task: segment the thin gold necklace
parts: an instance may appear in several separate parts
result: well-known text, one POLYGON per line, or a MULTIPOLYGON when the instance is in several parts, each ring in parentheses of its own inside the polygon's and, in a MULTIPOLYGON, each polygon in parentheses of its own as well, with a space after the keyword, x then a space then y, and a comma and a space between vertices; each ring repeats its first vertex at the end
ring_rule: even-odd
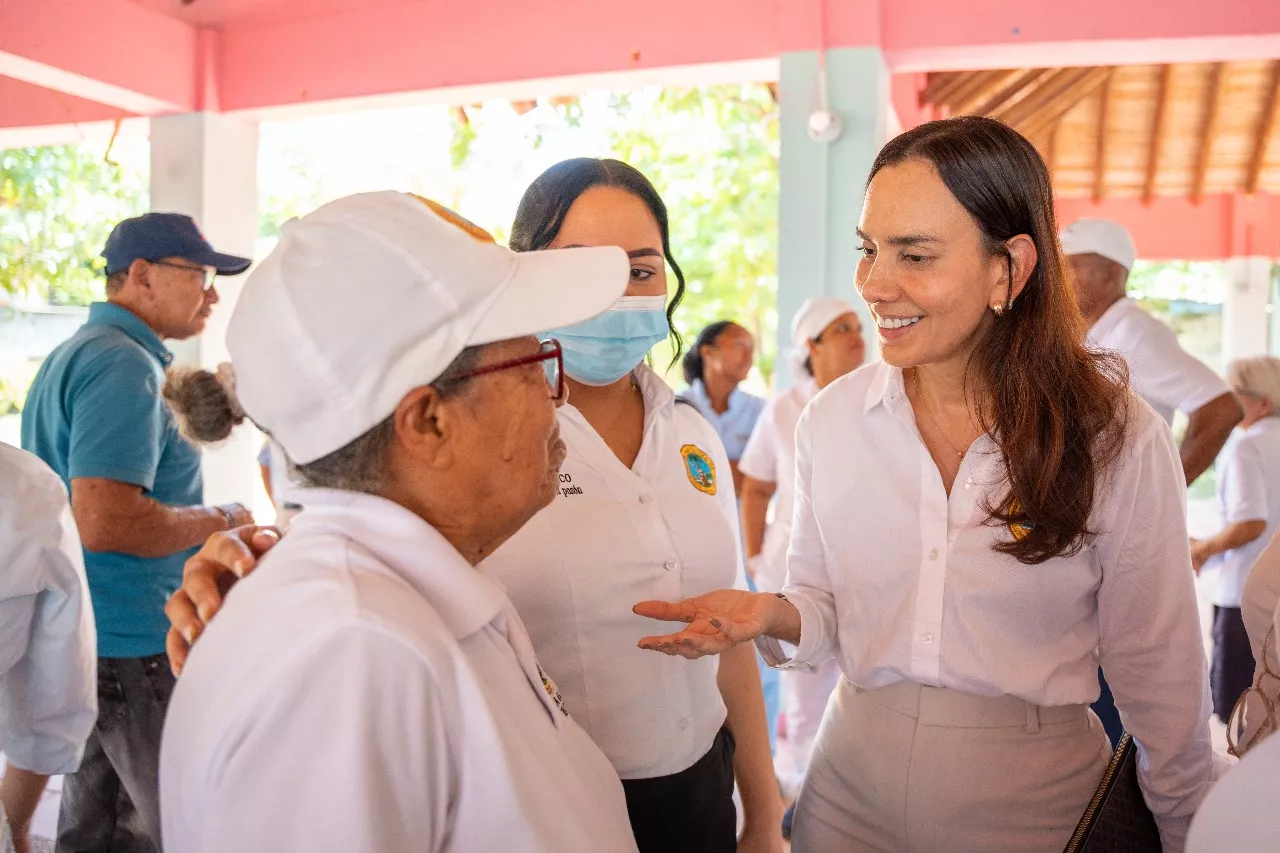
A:
POLYGON ((929 403, 925 396, 919 379, 918 368, 913 368, 911 372, 917 388, 917 393, 930 420, 944 442, 957 456, 962 462, 964 457, 964 451, 957 449, 954 444, 950 441, 946 433, 935 416, 929 403))

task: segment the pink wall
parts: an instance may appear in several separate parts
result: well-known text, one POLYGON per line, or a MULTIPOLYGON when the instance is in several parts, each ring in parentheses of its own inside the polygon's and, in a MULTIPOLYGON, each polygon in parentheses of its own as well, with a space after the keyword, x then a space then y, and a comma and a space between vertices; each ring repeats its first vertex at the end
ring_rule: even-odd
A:
POLYGON ((1139 257, 1151 260, 1218 260, 1238 256, 1280 257, 1280 197, 1261 193, 1251 199, 1239 196, 1208 196, 1198 206, 1179 198, 1158 198, 1148 207, 1138 199, 1106 199, 1098 206, 1088 199, 1060 199, 1057 204, 1059 226, 1066 226, 1078 218, 1089 216, 1111 218, 1124 224, 1134 237, 1139 257))

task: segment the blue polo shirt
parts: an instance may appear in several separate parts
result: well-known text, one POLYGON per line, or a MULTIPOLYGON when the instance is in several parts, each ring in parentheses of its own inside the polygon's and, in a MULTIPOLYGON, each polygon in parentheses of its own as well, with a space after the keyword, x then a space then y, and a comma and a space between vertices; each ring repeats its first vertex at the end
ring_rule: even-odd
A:
POLYGON ((766 400, 747 393, 738 388, 733 389, 728 399, 728 409, 722 414, 715 412, 703 382, 697 380, 679 396, 696 407, 712 425, 724 445, 728 458, 735 463, 740 459, 753 430, 766 404, 766 400))
MULTIPOLYGON (((165 368, 173 358, 156 333, 131 311, 108 302, 91 305, 88 322, 50 354, 35 378, 22 413, 22 447, 43 459, 69 485, 73 478, 104 478, 140 486, 147 497, 170 506, 200 505, 204 500, 199 452, 179 434, 174 417, 160 395, 165 368)), ((167 598, 180 585, 184 561, 194 552, 194 548, 159 558, 145 558, 110 552, 85 552, 86 571, 97 624, 100 657, 140 657, 164 653, 168 622, 163 610, 167 598)))

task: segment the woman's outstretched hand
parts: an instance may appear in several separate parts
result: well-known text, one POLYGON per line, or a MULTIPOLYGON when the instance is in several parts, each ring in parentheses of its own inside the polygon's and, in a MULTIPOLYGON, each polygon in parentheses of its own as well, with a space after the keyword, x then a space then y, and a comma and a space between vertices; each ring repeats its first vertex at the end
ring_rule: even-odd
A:
POLYGON ((738 644, 751 641, 767 632, 778 605, 787 603, 773 595, 736 590, 720 590, 678 602, 644 601, 632 608, 636 614, 658 620, 687 623, 686 629, 672 634, 645 637, 638 642, 640 648, 693 659, 708 655, 719 654, 738 644))

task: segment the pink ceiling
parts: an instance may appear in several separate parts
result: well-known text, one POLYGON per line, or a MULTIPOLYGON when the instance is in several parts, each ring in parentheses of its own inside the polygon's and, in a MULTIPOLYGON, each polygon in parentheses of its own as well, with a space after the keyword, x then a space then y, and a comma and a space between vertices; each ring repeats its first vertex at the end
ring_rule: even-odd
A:
POLYGON ((409 5, 420 5, 426 2, 441 2, 441 0, 185 0, 131 0, 134 4, 194 25, 216 27, 279 24, 326 17, 356 11, 365 11, 382 6, 409 5))
POLYGON ((11 78, 0 76, 0 128, 7 128, 73 124, 87 122, 111 120, 131 116, 118 109, 92 101, 11 78))

